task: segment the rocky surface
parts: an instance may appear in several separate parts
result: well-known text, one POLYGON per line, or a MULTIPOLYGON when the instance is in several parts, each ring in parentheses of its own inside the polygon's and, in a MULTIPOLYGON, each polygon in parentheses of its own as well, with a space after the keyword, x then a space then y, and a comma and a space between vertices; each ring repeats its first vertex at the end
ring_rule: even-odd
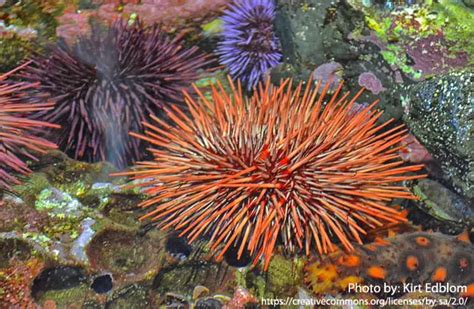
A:
POLYGON ((433 78, 407 88, 402 100, 406 113, 404 119, 414 135, 428 150, 433 157, 440 163, 445 181, 459 194, 465 198, 470 207, 474 207, 474 73, 470 71, 463 71, 433 78))
POLYGON ((282 43, 283 63, 272 72, 272 78, 276 83, 283 77, 291 77, 298 80, 307 80, 312 73, 317 72, 320 67, 335 62, 343 68, 335 75, 338 80, 344 80, 346 86, 344 90, 356 91, 360 89, 359 77, 365 73, 370 73, 379 84, 377 95, 366 90, 360 98, 360 103, 370 103, 377 99, 380 99, 379 108, 385 111, 382 121, 392 118, 399 119, 402 115, 403 111, 397 99, 398 95, 397 79, 403 80, 382 57, 379 46, 370 40, 363 38, 371 36, 369 30, 365 25, 364 15, 343 1, 318 0, 298 1, 282 1, 277 1, 278 6, 275 24, 276 31, 282 43))
POLYGON ((20 185, 15 187, 16 195, 5 193, 0 198, 0 213, 3 219, 0 224, 0 304, 12 306, 23 304, 40 305, 44 308, 76 308, 91 307, 128 308, 170 306, 218 306, 231 308, 257 302, 258 297, 281 295, 292 296, 300 284, 302 260, 298 262, 279 256, 273 260, 267 274, 258 269, 249 269, 250 258, 245 256, 237 261, 235 251, 225 255, 224 262, 217 262, 207 248, 204 240, 191 245, 175 234, 165 233, 146 225, 141 225, 137 219, 144 212, 137 206, 143 197, 139 191, 131 191, 122 186, 126 180, 109 175, 116 170, 107 163, 90 164, 72 160, 59 152, 51 152, 30 166, 35 171, 20 185))

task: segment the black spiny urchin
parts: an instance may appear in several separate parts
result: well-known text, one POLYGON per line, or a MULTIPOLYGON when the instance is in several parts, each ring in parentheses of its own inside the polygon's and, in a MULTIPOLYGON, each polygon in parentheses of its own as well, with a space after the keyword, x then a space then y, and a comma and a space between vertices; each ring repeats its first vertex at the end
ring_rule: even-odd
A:
POLYGON ((76 159, 91 161, 106 160, 120 166, 124 165, 141 157, 140 143, 128 136, 128 131, 142 131, 141 122, 147 119, 149 113, 158 114, 170 104, 182 102, 182 91, 198 78, 201 70, 212 61, 207 55, 200 53, 197 47, 185 48, 180 37, 171 38, 157 26, 146 28, 139 22, 130 24, 120 21, 104 31, 96 27, 90 36, 80 37, 72 47, 61 41, 50 55, 33 59, 33 65, 21 75, 29 81, 41 82, 40 92, 47 92, 56 103, 56 109, 40 116, 45 120, 59 123, 63 126, 57 141, 61 149, 76 159))

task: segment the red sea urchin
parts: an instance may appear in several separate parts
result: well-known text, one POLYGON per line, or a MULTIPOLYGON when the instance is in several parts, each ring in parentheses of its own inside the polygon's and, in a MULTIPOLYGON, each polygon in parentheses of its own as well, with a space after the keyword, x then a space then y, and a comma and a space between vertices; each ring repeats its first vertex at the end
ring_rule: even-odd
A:
POLYGON ((382 113, 373 109, 375 102, 355 115, 352 108, 361 91, 349 101, 349 93, 340 96, 342 83, 325 104, 326 87, 318 97, 318 87, 300 85, 293 91, 289 79, 276 88, 268 83, 259 85, 251 98, 243 97, 240 84, 236 85, 230 80, 232 92, 229 96, 221 86, 212 90, 212 99, 208 100, 196 89, 201 101, 197 102, 190 96, 185 94, 191 117, 176 109, 168 110, 168 117, 174 121, 174 127, 153 116, 154 123, 145 123, 145 134, 131 134, 157 147, 150 149, 155 161, 138 163, 135 171, 120 173, 141 180, 140 184, 151 197, 140 205, 155 208, 140 219, 152 218, 161 229, 174 228, 191 241, 201 236, 209 236, 211 249, 219 251, 218 260, 232 245, 238 249, 238 258, 246 251, 255 257, 254 264, 263 256, 265 270, 278 242, 289 252, 304 250, 307 255, 313 247, 322 255, 333 250, 335 241, 339 241, 346 250, 352 250, 351 240, 361 243, 366 230, 392 222, 400 222, 406 220, 401 213, 386 204, 394 198, 415 199, 409 189, 392 183, 424 176, 405 174, 422 169, 422 165, 404 166, 397 153, 397 145, 407 134, 401 125, 388 130, 388 122, 379 126, 375 123, 382 113))
POLYGON ((107 30, 96 26, 91 35, 80 37, 72 47, 61 41, 48 57, 37 57, 30 68, 21 74, 22 78, 41 83, 41 92, 50 94, 50 98, 57 103, 54 111, 41 114, 46 120, 56 122, 63 125, 57 141, 61 149, 76 159, 91 161, 107 160, 121 167, 139 158, 143 153, 140 149, 139 141, 128 136, 129 131, 142 131, 141 122, 147 119, 148 113, 160 114, 162 109, 171 104, 182 103, 182 90, 189 88, 191 83, 199 78, 201 70, 212 61, 209 56, 199 52, 198 47, 184 48, 182 36, 171 38, 157 26, 145 27, 139 22, 129 24, 123 21, 118 21, 107 30))
POLYGON ((0 191, 10 189, 12 184, 19 184, 18 180, 12 173, 26 174, 30 172, 28 167, 21 157, 26 157, 32 159, 36 159, 32 152, 44 153, 49 149, 55 149, 56 145, 46 140, 36 136, 39 132, 45 128, 59 128, 59 126, 46 122, 29 119, 28 116, 40 111, 49 111, 53 108, 54 104, 50 103, 24 103, 28 101, 24 96, 24 91, 37 87, 37 85, 23 82, 13 83, 8 82, 6 79, 17 70, 26 66, 26 64, 10 72, 0 75, 0 191))

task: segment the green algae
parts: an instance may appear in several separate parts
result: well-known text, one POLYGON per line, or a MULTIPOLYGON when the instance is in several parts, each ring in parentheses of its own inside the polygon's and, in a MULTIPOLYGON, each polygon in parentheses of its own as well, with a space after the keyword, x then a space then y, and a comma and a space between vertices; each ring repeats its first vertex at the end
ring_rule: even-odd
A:
POLYGON ((35 53, 44 51, 50 44, 56 40, 56 31, 57 23, 56 18, 62 14, 66 5, 71 3, 71 1, 55 0, 46 0, 42 1, 32 0, 24 0, 20 1, 8 0, 1 6, 2 21, 10 31, 0 34, 0 53, 2 57, 1 67, 2 71, 7 71, 15 67, 26 57, 35 53), (36 33, 34 38, 23 37, 17 34, 10 29, 30 29, 36 33))
POLYGON ((450 0, 443 0, 438 3, 426 3, 417 9, 407 8, 400 12, 387 14, 376 10, 368 11, 365 20, 366 24, 386 46, 380 53, 388 63, 397 67, 403 72, 417 79, 421 78, 421 73, 414 70, 411 66, 407 64, 407 58, 404 46, 413 42, 413 40, 423 38, 441 33, 446 40, 449 53, 448 57, 456 57, 457 52, 468 53, 470 64, 474 63, 474 42, 472 38, 474 35, 474 10, 468 8, 458 1, 450 0))
POLYGON ((267 275, 268 283, 268 288, 276 295, 284 295, 295 292, 297 292, 293 290, 298 286, 302 279, 303 262, 299 259, 296 258, 292 260, 284 257, 280 255, 275 255, 272 259, 269 266, 267 275))
POLYGON ((16 193, 20 195, 23 200, 29 205, 34 205, 35 200, 37 195, 39 195, 41 191, 50 187, 51 185, 48 180, 45 174, 41 173, 33 173, 20 185, 18 185, 13 188, 16 193))
POLYGON ((435 218, 442 221, 457 221, 453 217, 449 215, 446 211, 435 202, 430 200, 427 195, 424 194, 422 189, 418 185, 414 185, 416 186, 413 186, 413 193, 419 198, 419 202, 423 204, 424 205, 423 210, 435 218))
POLYGON ((447 40, 455 43, 452 47, 453 50, 469 53, 471 64, 474 64, 474 40, 472 39, 474 36, 474 10, 467 7, 459 1, 449 0, 440 0, 438 4, 433 7, 438 11, 438 20, 442 25, 442 30, 447 40))
POLYGON ((201 26, 202 29, 205 36, 215 36, 219 34, 222 30, 223 24, 222 20, 219 18, 217 18, 201 26))
POLYGON ((90 299, 94 292, 86 284, 82 284, 75 287, 70 288, 66 289, 56 290, 49 290, 44 292, 39 299, 38 303, 43 303, 47 300, 54 300, 57 307, 62 308, 67 308, 72 305, 83 304, 85 300, 90 299))

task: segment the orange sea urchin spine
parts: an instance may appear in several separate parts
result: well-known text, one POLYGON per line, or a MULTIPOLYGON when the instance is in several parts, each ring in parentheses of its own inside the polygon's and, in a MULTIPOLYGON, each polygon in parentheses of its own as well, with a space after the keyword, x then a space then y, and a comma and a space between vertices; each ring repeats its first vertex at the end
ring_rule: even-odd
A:
POLYGON ((13 71, 0 75, 0 190, 11 189, 11 185, 20 183, 13 173, 26 174, 30 171, 27 165, 22 159, 22 157, 36 159, 32 152, 43 153, 49 149, 57 148, 55 144, 35 135, 47 128, 58 128, 59 126, 49 123, 30 119, 27 117, 36 112, 48 110, 53 108, 54 104, 50 103, 25 103, 23 90, 30 89, 36 87, 35 84, 20 82, 8 82, 7 78, 16 71, 28 65, 28 62, 13 71))
POLYGON ((151 197, 140 206, 154 208, 140 219, 151 218, 162 229, 174 228, 191 241, 201 236, 209 236, 211 249, 219 251, 218 260, 232 245, 238 248, 238 259, 246 249, 254 258, 255 265, 262 256, 265 270, 278 242, 287 250, 291 252, 303 250, 308 254, 314 247, 321 255, 332 251, 336 240, 347 250, 353 249, 351 241, 362 242, 361 235, 365 234, 367 229, 405 220, 402 214, 386 204, 394 198, 415 199, 407 188, 394 185, 395 182, 423 177, 422 175, 405 175, 422 169, 422 165, 405 166, 397 154, 397 145, 407 134, 401 125, 388 129, 389 122, 380 125, 375 123, 382 113, 373 109, 375 102, 358 113, 353 112, 353 104, 362 91, 349 100, 349 93, 341 94, 342 83, 326 103, 326 87, 320 96, 311 81, 305 87, 301 83, 292 91, 292 80, 287 80, 277 87, 268 82, 260 85, 251 98, 244 97, 240 85, 229 80, 232 92, 227 94, 221 85, 212 89, 212 99, 208 99, 195 87, 199 101, 185 93, 190 117, 175 106, 166 111, 174 126, 152 116, 154 123, 144 123, 147 129, 144 135, 130 133, 150 143, 154 161, 137 163, 137 170, 119 174, 143 180, 140 184, 151 197))

